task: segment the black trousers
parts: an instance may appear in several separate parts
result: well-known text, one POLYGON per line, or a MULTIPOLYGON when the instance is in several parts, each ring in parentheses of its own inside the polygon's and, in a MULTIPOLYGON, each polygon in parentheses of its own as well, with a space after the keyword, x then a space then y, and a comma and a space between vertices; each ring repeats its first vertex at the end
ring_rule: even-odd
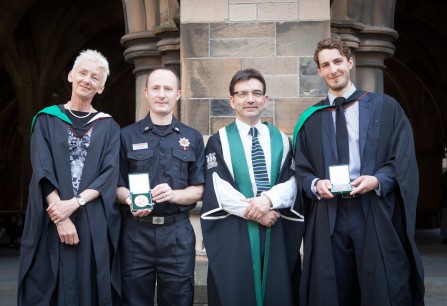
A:
POLYGON ((347 199, 339 198, 337 204, 337 215, 333 234, 331 239, 332 243, 337 285, 339 304, 341 306, 360 305, 360 286, 365 236, 366 226, 366 219, 361 204, 360 198, 353 198, 347 199))
POLYGON ((139 221, 131 215, 124 218, 120 245, 122 280, 122 289, 123 305, 154 305, 155 285, 157 285, 157 305, 162 306, 192 306, 194 297, 195 240, 195 235, 188 217, 171 224, 157 225, 139 221))

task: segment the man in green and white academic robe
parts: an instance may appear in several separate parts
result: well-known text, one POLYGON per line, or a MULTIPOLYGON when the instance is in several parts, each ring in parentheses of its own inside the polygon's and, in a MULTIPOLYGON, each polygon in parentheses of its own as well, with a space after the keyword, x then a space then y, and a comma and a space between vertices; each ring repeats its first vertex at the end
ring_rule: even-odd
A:
POLYGON ((268 97, 264 95, 265 83, 261 75, 256 70, 240 70, 233 78, 230 88, 231 95, 230 104, 236 111, 237 120, 208 139, 206 150, 207 164, 205 178, 205 190, 202 209, 201 222, 205 246, 209 262, 208 279, 208 302, 210 306, 217 305, 296 305, 301 263, 299 251, 304 228, 302 215, 299 211, 300 198, 296 198, 296 185, 291 146, 288 138, 272 125, 261 123, 260 116, 268 102, 268 97), (251 153, 252 137, 249 131, 251 127, 257 127, 259 141, 264 152, 271 189, 256 197, 257 189, 251 163, 251 153))

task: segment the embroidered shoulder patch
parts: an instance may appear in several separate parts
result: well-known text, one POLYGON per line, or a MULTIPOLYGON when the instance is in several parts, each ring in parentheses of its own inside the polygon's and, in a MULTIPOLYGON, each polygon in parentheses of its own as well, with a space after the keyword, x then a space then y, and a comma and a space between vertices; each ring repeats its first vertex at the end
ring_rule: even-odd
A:
POLYGON ((212 152, 214 153, 210 153, 206 156, 207 164, 207 169, 211 169, 212 168, 217 167, 216 154, 216 153, 212 152))

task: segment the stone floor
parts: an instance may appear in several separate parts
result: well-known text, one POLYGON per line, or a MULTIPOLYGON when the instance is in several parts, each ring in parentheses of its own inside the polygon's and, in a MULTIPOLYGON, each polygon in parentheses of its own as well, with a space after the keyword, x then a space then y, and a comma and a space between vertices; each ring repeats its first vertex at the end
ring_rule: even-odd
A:
MULTIPOLYGON (((416 241, 421 254, 425 270, 425 276, 426 294, 425 301, 427 306, 442 306, 447 305, 447 244, 440 244, 439 229, 429 229, 425 230, 416 230, 416 241)), ((19 252, 15 249, 11 249, 7 247, 0 247, 0 305, 5 306, 11 306, 16 305, 17 276, 19 252)), ((196 297, 197 305, 204 305, 200 302, 207 298, 204 288, 206 281, 206 258, 198 255, 196 269, 196 282, 199 289, 196 293, 196 297)))
POLYGON ((425 277, 424 283, 426 288, 425 303, 428 306, 442 306, 447 305, 447 244, 440 244, 439 229, 433 229, 429 230, 416 230, 416 242, 422 257, 423 265, 424 265, 425 277))

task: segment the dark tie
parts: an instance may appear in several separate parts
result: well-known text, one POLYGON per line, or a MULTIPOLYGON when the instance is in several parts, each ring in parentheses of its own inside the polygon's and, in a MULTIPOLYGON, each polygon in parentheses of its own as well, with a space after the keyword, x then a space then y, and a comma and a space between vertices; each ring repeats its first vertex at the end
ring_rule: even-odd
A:
POLYGON ((257 192, 256 196, 259 196, 262 192, 270 189, 270 185, 267 171, 265 157, 261 146, 258 139, 258 130, 254 127, 250 127, 250 133, 252 136, 252 146, 251 151, 253 172, 254 172, 255 181, 257 188, 257 192))
POLYGON ((336 107, 336 139, 338 154, 338 160, 339 164, 349 164, 349 146, 347 125, 343 105, 346 104, 346 99, 343 97, 338 97, 334 100, 334 104, 336 107))

